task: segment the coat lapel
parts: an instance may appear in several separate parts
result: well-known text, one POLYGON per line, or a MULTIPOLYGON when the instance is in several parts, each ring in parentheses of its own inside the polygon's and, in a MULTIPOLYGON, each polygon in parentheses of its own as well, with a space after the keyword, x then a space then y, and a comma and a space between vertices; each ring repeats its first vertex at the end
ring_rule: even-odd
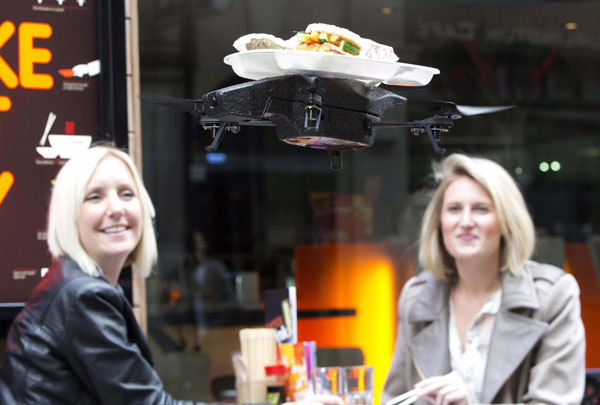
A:
POLYGON ((539 305, 532 276, 529 272, 525 272, 522 277, 516 277, 505 271, 503 275, 503 294, 501 308, 496 316, 494 330, 489 348, 481 400, 485 403, 490 403, 504 384, 518 367, 540 338, 547 326, 546 322, 539 321, 513 311, 518 308, 523 309, 536 310, 539 305))
POLYGON ((424 323, 424 327, 411 338, 410 346, 416 363, 425 378, 445 374, 450 371, 449 348, 444 342, 448 342, 448 300, 450 283, 435 279, 430 272, 424 272, 419 276, 424 279, 425 283, 409 314, 409 323, 424 323))

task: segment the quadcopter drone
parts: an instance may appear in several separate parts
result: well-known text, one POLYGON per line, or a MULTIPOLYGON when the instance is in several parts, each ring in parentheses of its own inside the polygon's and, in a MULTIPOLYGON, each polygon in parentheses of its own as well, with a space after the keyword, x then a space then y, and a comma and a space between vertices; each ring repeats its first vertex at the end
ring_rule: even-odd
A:
POLYGON ((382 122, 384 112, 389 108, 406 105, 406 98, 383 88, 368 85, 358 80, 343 78, 325 78, 309 75, 296 74, 265 78, 228 87, 207 93, 201 99, 191 100, 162 97, 160 103, 192 112, 204 128, 211 131, 212 143, 206 147, 207 152, 217 150, 226 132, 238 133, 242 126, 275 126, 278 138, 288 144, 311 148, 328 150, 330 154, 330 169, 341 170, 341 152, 366 148, 373 145, 379 127, 407 127, 413 135, 427 134, 435 153, 446 153, 438 144, 442 134, 447 133, 453 125, 453 121, 463 116, 502 111, 513 106, 479 107, 459 106, 451 102, 429 102, 436 110, 430 118, 409 122, 382 122))

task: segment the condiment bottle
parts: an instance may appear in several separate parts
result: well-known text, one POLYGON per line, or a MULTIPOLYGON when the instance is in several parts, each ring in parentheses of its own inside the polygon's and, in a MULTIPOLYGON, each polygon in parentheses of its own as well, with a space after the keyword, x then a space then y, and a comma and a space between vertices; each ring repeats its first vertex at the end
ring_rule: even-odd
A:
POLYGON ((286 392, 285 388, 287 384, 288 374, 288 370, 286 366, 278 363, 277 365, 265 366, 265 372, 267 379, 267 394, 266 401, 274 405, 280 405, 287 400, 286 392))

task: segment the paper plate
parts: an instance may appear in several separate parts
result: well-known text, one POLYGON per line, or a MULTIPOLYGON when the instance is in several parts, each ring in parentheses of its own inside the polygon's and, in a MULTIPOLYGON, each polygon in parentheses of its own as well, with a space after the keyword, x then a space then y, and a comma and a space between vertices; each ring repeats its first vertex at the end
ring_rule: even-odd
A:
POLYGON ((224 62, 230 65, 238 76, 254 80, 258 80, 270 77, 293 74, 306 74, 329 78, 348 78, 402 86, 422 86, 428 84, 434 75, 439 73, 439 69, 417 65, 370 59, 346 55, 316 52, 280 50, 252 50, 232 54, 225 57, 224 62))

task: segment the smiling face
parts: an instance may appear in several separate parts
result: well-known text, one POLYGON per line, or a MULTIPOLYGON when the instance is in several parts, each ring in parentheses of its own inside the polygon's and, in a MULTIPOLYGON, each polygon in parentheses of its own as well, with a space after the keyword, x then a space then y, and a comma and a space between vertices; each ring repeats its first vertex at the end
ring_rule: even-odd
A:
POLYGON ((491 196, 479 183, 466 176, 460 176, 449 185, 444 194, 440 219, 444 245, 449 254, 454 258, 457 264, 466 263, 470 260, 489 263, 499 263, 501 232, 501 226, 491 196))
POLYGON ((128 256, 136 247, 140 240, 142 229, 142 210, 133 178, 126 164, 115 156, 108 155, 99 162, 86 187, 84 200, 80 208, 77 226, 80 240, 83 247, 88 254, 101 268, 105 272, 119 272, 128 256))

